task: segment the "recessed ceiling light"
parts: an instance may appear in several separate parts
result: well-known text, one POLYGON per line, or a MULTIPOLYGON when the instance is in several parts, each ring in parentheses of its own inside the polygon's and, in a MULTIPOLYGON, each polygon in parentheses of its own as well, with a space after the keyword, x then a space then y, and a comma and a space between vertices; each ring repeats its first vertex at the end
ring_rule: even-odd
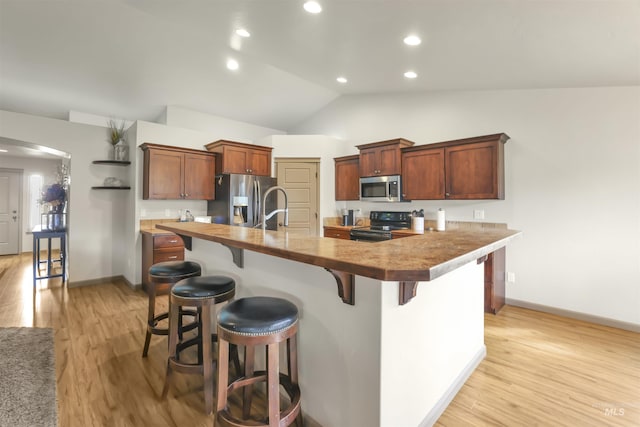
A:
POLYGON ((416 46, 421 44, 421 40, 418 36, 414 35, 410 35, 406 37, 403 40, 405 44, 412 46, 416 46))
POLYGON ((235 32, 238 36, 246 38, 250 37, 250 33, 245 29, 244 28, 240 28, 235 31, 235 32))
POLYGON ((239 64, 236 60, 232 59, 228 59, 226 65, 229 70, 236 70, 239 68, 239 64))
POLYGON ((347 83, 348 79, 342 76, 336 78, 337 82, 342 83, 342 84, 347 83))
POLYGON ((404 73, 405 78, 414 79, 417 77, 417 73, 413 71, 408 71, 404 73))
POLYGON ((4 149, 0 149, 0 152, 4 152, 5 153, 9 151, 5 149, 4 149))
POLYGON ((306 1, 303 6, 306 11, 310 13, 315 14, 319 13, 323 10, 322 9, 321 5, 316 1, 306 1))

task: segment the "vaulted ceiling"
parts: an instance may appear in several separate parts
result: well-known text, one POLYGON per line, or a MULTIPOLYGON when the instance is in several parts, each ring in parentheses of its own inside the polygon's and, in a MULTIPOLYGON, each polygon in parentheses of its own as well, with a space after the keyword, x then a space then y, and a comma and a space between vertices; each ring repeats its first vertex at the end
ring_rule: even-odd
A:
POLYGON ((413 91, 514 89, 640 85, 640 0, 318 0, 324 11, 314 15, 303 10, 303 0, 50 0, 46 1, 0 0, 0 109, 66 119, 69 110, 128 119, 156 120, 166 105, 176 105, 286 131, 343 94, 365 94, 413 91), (421 36, 420 46, 406 46, 402 39, 409 34, 421 36), (229 71, 225 65, 229 57, 239 62, 239 70, 229 71), (242 27, 252 34, 244 39, 233 32, 242 27), (407 79, 402 74, 409 69, 418 73, 416 79, 407 79), (347 83, 337 83, 337 76, 347 77, 347 83))

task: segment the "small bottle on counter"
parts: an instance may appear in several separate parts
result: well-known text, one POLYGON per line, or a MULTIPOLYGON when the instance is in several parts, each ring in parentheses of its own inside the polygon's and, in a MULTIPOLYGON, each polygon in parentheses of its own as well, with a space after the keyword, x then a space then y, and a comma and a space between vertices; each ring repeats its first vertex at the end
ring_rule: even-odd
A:
POLYGON ((439 208, 437 212, 437 225, 436 227, 437 231, 445 231, 445 211, 441 208, 439 208))

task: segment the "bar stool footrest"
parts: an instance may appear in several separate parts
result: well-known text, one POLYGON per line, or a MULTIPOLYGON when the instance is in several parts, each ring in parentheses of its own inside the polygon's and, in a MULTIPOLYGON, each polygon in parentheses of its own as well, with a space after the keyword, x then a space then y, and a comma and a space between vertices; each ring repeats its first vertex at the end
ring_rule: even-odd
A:
MULTIPOLYGON (((170 313, 166 312, 158 315, 154 317, 152 321, 148 322, 148 328, 151 333, 157 335, 168 335, 168 328, 158 327, 157 325, 160 321, 168 319, 170 313)), ((197 321, 198 315, 197 311, 191 310, 182 310, 180 314, 183 316, 188 316, 193 317, 197 319, 183 326, 181 332, 186 332, 194 329, 198 327, 198 323, 197 321)))
MULTIPOLYGON (((289 406, 280 412, 280 425, 290 425, 300 412, 300 406, 301 394, 299 386, 292 383, 289 375, 280 372, 279 377, 279 384, 283 386, 291 402, 289 406)), ((249 377, 241 377, 233 381, 227 388, 227 395, 229 395, 234 391, 267 379, 267 373, 264 369, 259 371, 255 371, 253 376, 249 377)), ((232 415, 226 408, 217 412, 216 416, 218 416, 226 422, 233 426, 245 426, 250 425, 256 427, 269 427, 267 420, 261 420, 265 424, 252 423, 256 420, 243 420, 232 415)))

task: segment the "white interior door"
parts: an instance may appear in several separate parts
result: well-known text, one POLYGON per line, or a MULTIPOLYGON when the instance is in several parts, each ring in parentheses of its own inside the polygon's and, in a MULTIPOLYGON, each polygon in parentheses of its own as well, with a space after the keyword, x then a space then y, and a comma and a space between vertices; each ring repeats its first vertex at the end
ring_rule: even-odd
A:
MULTIPOLYGON (((291 233, 296 233, 316 235, 318 230, 318 161, 314 159, 276 159, 277 177, 277 183, 287 191, 288 198, 289 218, 289 226, 287 231, 291 233)), ((278 206, 283 206, 283 199, 280 193, 278 195, 279 199, 278 206)))
POLYGON ((20 190, 22 174, 17 172, 0 170, 0 255, 18 254, 19 250, 20 211, 20 190))

